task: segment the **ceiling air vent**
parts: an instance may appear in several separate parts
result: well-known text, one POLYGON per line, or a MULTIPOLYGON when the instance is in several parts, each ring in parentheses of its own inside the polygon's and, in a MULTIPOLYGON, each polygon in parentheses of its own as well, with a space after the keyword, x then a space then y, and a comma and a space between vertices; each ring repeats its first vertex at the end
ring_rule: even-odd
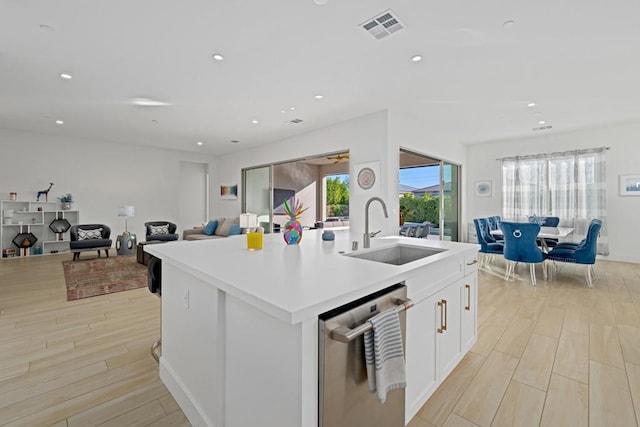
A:
POLYGON ((553 129, 551 125, 545 125, 547 126, 536 127, 531 130, 536 131, 541 131, 553 129))
POLYGON ((293 124, 299 124, 303 122, 303 120, 298 118, 297 118, 290 120, 290 123, 293 124))
POLYGON ((372 36, 377 39, 381 39, 391 34, 404 28, 404 24, 402 24, 397 16, 392 10, 387 10, 387 11, 359 25, 372 36))

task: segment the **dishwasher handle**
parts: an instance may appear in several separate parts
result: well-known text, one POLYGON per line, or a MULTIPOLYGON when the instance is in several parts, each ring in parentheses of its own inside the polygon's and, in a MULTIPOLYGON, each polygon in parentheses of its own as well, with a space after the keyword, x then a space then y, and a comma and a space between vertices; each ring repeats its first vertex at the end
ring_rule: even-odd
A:
MULTIPOLYGON (((334 340, 345 343, 349 343, 365 333, 373 329, 370 322, 367 321, 357 327, 352 329, 344 326, 340 326, 331 330, 330 333, 330 337, 334 340)), ((413 301, 409 299, 396 299, 396 303, 395 310, 398 312, 406 311, 414 305, 413 301)))

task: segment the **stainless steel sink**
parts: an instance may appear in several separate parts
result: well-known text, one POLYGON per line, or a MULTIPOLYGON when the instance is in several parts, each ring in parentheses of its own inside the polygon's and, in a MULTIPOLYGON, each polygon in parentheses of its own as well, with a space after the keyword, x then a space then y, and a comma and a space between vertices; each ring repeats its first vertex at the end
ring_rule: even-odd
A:
POLYGON ((401 265, 446 251, 446 249, 438 249, 407 245, 398 244, 396 245, 375 250, 363 252, 356 252, 345 255, 350 257, 396 265, 401 265))

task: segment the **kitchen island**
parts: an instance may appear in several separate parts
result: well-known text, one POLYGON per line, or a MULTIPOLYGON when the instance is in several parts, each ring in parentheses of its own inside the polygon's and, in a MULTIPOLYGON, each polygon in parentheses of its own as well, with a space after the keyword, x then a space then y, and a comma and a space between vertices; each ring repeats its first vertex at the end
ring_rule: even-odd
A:
POLYGON ((406 358, 407 372, 406 423, 410 420, 428 397, 474 343, 476 335, 477 245, 401 237, 377 238, 371 240, 372 248, 357 251, 363 253, 399 243, 444 250, 437 254, 402 265, 394 265, 342 255, 351 251, 351 242, 363 237, 337 230, 334 242, 321 241, 321 230, 306 231, 300 246, 286 246, 279 234, 265 235, 263 251, 247 251, 245 235, 209 241, 185 242, 149 246, 144 250, 162 260, 162 356, 160 360, 160 376, 193 425, 222 426, 317 426, 318 419, 318 315, 332 309, 402 281, 416 306, 407 312, 406 358), (446 321, 448 334, 438 333, 442 321, 446 321), (442 300, 448 301, 447 314, 442 309, 442 300))

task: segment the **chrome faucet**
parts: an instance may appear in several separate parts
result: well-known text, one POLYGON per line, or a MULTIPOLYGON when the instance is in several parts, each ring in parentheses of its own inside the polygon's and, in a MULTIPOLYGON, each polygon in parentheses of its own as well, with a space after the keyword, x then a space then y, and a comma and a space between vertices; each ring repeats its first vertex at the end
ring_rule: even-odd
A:
POLYGON ((366 202, 365 207, 365 230, 363 238, 363 248, 370 248, 370 240, 371 236, 369 232, 369 208, 370 204, 374 201, 378 201, 382 206, 385 218, 388 218, 387 208, 385 202, 381 198, 377 197, 372 197, 366 202))

